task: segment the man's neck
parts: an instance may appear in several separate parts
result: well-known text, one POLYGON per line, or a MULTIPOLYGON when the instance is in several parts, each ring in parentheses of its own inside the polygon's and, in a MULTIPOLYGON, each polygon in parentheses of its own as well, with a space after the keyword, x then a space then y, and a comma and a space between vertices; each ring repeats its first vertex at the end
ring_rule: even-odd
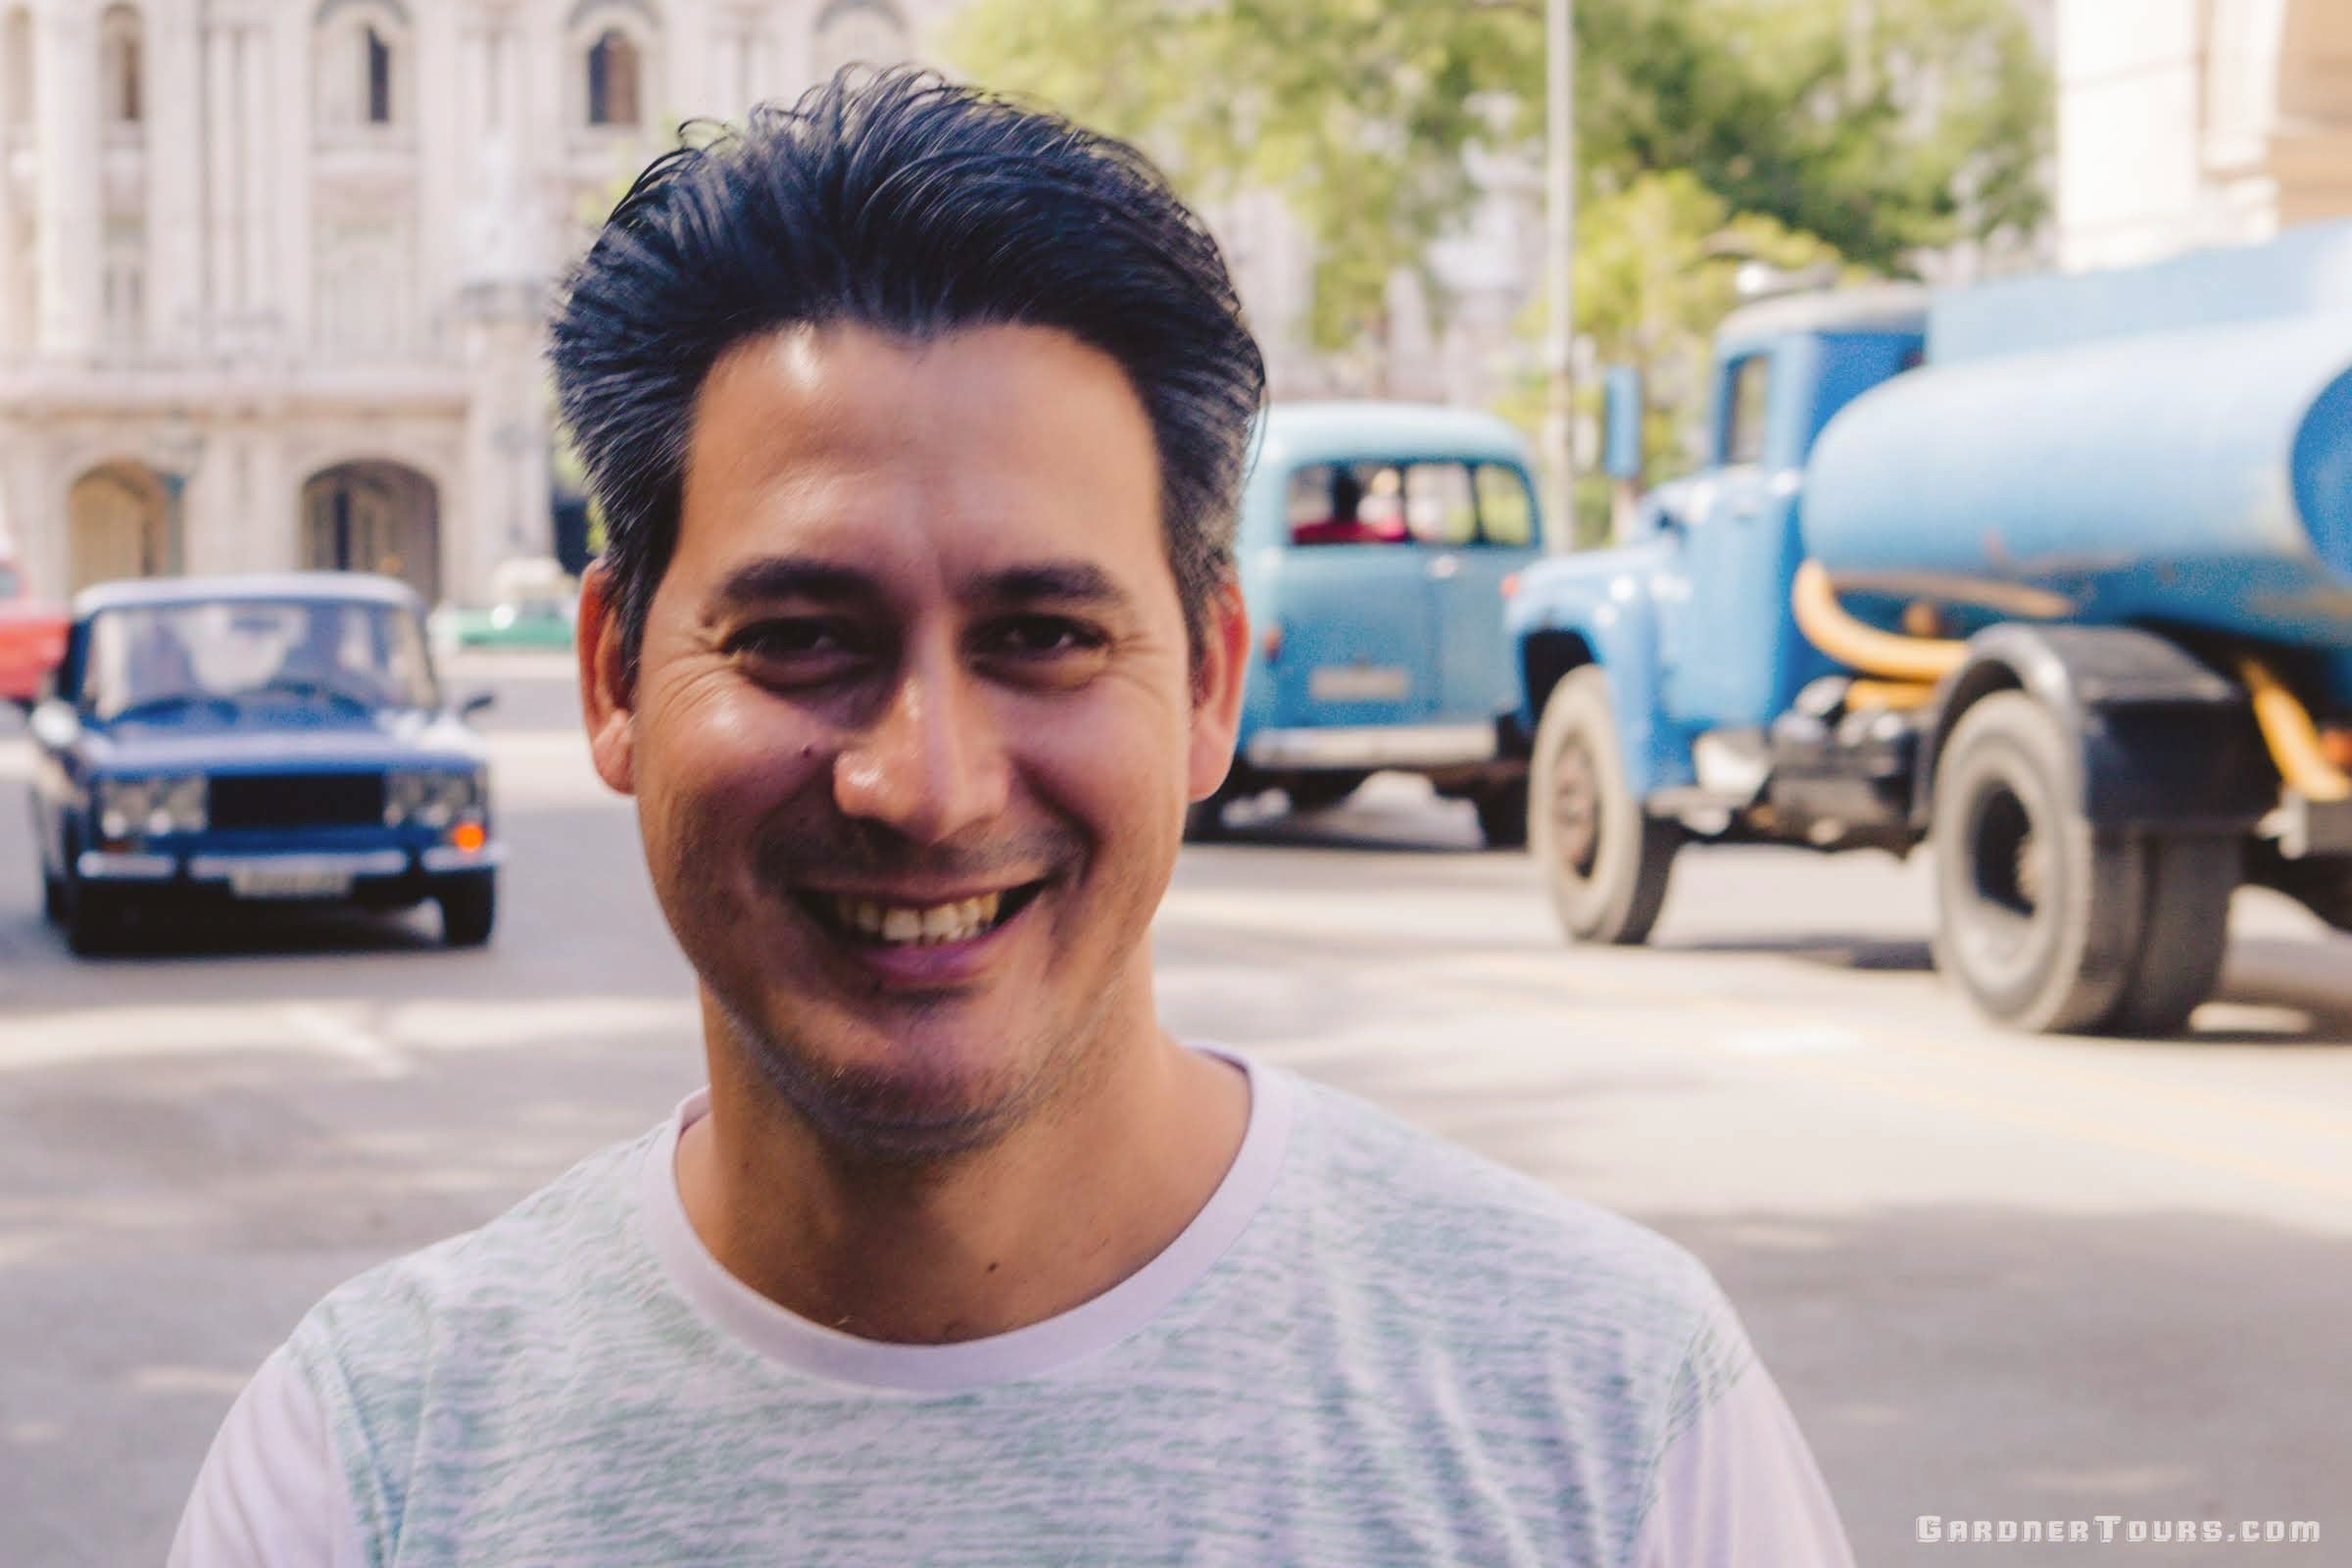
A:
POLYGON ((730 1049, 713 1042, 711 1114, 689 1127, 679 1146, 676 1174, 688 1219, 712 1255, 736 1278, 804 1318, 874 1341, 942 1345, 1009 1332, 1069 1310, 1118 1284, 1167 1248, 1205 1204, 1237 1155, 1250 1114, 1248 1082, 1231 1063, 1187 1050, 1149 1023, 1130 1044, 1107 1047, 1054 1103, 995 1144, 896 1180, 876 1181, 871 1163, 842 1157, 730 1049))

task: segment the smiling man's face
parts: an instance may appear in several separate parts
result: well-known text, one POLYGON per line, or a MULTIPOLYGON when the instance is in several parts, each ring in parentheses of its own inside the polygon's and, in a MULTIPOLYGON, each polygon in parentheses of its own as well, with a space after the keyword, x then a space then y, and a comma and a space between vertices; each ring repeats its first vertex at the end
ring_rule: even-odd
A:
MULTIPOLYGON (((1171 873, 1185 807, 1221 779, 1233 740, 1245 632, 1237 594, 1214 605, 1196 669, 1160 528, 1157 459, 1151 422, 1117 362, 1055 330, 1019 326, 976 327, 913 346, 852 325, 794 330, 741 344, 714 367, 695 407, 676 550, 650 606, 635 689, 592 722, 600 772, 636 796, 655 890, 722 1027, 747 1058, 827 1136, 883 1152, 944 1152, 987 1142, 1037 1109, 1135 1031, 1152 1031, 1148 928, 1171 873)), ((589 636, 610 648, 611 620, 591 591, 589 636)))

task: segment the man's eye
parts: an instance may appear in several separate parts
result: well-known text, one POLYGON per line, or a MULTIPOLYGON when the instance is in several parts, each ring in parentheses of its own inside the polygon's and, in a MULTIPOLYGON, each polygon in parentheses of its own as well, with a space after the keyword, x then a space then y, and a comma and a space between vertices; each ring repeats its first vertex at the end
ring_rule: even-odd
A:
POLYGON ((729 653, 760 662, 830 664, 859 657, 864 651, 855 630, 838 622, 818 619, 795 619, 763 622, 740 630, 726 645, 729 653))
POLYGON ((1000 624, 992 638, 993 652, 1005 657, 1032 659, 1093 652, 1102 647, 1105 639, 1097 631, 1078 622, 1055 616, 1035 615, 1012 618, 1000 624))

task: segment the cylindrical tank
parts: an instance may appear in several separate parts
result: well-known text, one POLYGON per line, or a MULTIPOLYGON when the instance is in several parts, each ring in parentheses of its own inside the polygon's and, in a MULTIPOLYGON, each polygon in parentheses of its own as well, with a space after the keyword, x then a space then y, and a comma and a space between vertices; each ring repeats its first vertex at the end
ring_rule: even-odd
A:
POLYGON ((1921 368, 1857 398, 1824 431, 1807 466, 1801 510, 1806 551, 1837 575, 2034 587, 2066 602, 2068 619, 2186 625, 2315 647, 2352 648, 2352 312, 2331 311, 2271 320, 2140 335, 1921 368))

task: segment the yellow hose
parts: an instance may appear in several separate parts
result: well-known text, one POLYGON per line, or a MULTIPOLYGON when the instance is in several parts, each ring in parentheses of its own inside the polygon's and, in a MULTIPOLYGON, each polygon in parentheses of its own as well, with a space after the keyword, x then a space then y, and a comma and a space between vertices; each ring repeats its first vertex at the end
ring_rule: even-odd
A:
POLYGON ((1845 705, 1848 710, 1876 709, 1906 712, 1925 707, 1935 698, 1936 687, 1926 681, 1885 681, 1862 678, 1848 682, 1845 694, 1845 705))
POLYGON ((1860 672, 1893 681, 1936 683, 1960 667, 1967 656, 1964 641, 1914 637, 1880 630, 1848 614, 1838 602, 1835 582, 1819 563, 1808 561, 1796 571, 1791 597, 1792 611, 1799 629, 1820 652, 1860 672))
MULTIPOLYGON (((1847 613, 1838 602, 1835 579, 1816 562, 1807 561, 1797 569, 1790 599, 1799 630, 1824 654, 1877 681, 1857 681, 1848 698, 1856 706, 1905 708, 1925 703, 1934 685, 1964 663, 1967 645, 1962 641, 1900 635, 1870 626, 1847 613)), ((2335 803, 2352 798, 2352 776, 2330 760, 2327 746, 2303 703, 2258 658, 2242 654, 2235 665, 2249 694, 2260 732, 2282 781, 2307 800, 2335 803)))
POLYGON ((2328 760, 2314 722, 2301 701, 2257 657, 2241 654, 2235 665, 2251 697, 2255 716, 2266 746, 2282 780, 2302 797, 2315 802, 2337 802, 2352 798, 2352 777, 2328 760))

